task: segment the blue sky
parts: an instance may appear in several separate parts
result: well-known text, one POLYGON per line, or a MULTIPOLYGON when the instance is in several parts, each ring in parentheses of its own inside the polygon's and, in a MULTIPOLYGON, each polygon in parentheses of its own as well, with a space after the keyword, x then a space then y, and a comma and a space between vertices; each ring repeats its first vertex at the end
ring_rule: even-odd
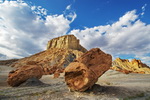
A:
POLYGON ((140 59, 146 64, 150 65, 150 0, 88 0, 23 0, 0 0, 0 59, 20 58, 28 56, 46 49, 47 41, 53 38, 64 35, 69 34, 74 34, 80 41, 83 46, 89 50, 89 49, 97 47, 110 54, 113 56, 113 59, 120 57, 124 59, 131 59, 133 58, 140 59))
POLYGON ((136 9, 138 14, 139 13, 143 12, 141 8, 146 4, 147 5, 146 8, 144 17, 141 18, 141 20, 149 24, 150 24, 150 13, 149 15, 150 9, 150 1, 148 0, 110 0, 72 0, 26 0, 24 1, 30 2, 35 5, 38 6, 42 6, 42 7, 47 9, 49 14, 62 14, 67 6, 70 5, 72 9, 71 10, 75 11, 78 16, 74 22, 72 23, 71 24, 71 29, 77 28, 82 28, 86 26, 87 27, 91 27, 100 25, 104 25, 112 23, 118 20, 118 18, 125 14, 128 10, 129 11, 136 9))

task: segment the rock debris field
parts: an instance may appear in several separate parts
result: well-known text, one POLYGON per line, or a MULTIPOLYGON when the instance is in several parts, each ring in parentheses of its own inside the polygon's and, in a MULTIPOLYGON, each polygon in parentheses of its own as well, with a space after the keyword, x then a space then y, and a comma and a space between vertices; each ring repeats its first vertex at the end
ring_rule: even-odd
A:
POLYGON ((33 79, 29 80, 18 87, 12 87, 8 86, 6 81, 7 79, 8 72, 14 69, 8 66, 0 66, 0 100, 150 100, 150 74, 135 74, 137 73, 124 74, 113 70, 109 70, 99 78, 96 84, 90 89, 84 92, 70 92, 64 80, 63 73, 61 74, 59 78, 53 78, 53 75, 43 75, 41 79, 39 80, 33 79))

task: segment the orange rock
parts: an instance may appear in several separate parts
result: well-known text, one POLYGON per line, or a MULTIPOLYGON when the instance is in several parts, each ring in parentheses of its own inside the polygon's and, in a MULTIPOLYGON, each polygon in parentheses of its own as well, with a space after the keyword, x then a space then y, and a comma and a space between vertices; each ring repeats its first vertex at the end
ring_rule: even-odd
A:
POLYGON ((19 86, 20 84, 24 82, 30 78, 34 77, 39 79, 40 78, 42 77, 43 73, 43 68, 41 66, 37 65, 25 65, 27 66, 22 66, 21 68, 14 70, 16 71, 11 71, 8 76, 7 83, 11 86, 16 87, 14 86, 19 86))
POLYGON ((35 61, 29 61, 25 64, 30 65, 36 65, 38 63, 35 61))
POLYGON ((138 73, 140 74, 144 74, 146 73, 142 71, 140 72, 138 73))
POLYGON ((106 54, 98 48, 94 48, 84 54, 80 57, 75 60, 71 63, 65 68, 65 79, 66 83, 72 92, 73 91, 84 91, 91 87, 97 82, 98 78, 106 72, 110 67, 112 63, 112 59, 111 55, 107 54, 106 54))
POLYGON ((54 78, 58 78, 60 75, 60 71, 58 70, 56 70, 54 74, 54 78))

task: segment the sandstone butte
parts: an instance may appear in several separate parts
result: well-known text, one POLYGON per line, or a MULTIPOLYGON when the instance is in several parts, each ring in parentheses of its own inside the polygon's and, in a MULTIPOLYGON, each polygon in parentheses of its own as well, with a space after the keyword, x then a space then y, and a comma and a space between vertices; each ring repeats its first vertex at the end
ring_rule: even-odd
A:
POLYGON ((40 65, 44 68, 49 68, 47 69, 54 67, 60 68, 64 68, 71 62, 76 58, 80 56, 87 51, 86 49, 79 44, 79 40, 73 35, 67 35, 63 36, 60 37, 56 38, 55 38, 49 41, 47 45, 47 50, 41 52, 30 56, 28 57, 23 58, 19 60, 15 63, 10 66, 18 68, 21 67, 25 65, 29 65, 33 63, 37 63, 35 64, 40 65))
POLYGON ((146 74, 150 74, 150 67, 145 64, 142 63, 141 60, 132 59, 131 61, 130 61, 126 59, 123 59, 117 58, 112 62, 112 65, 111 69, 122 72, 127 74, 130 73, 137 73, 146 74))
POLYGON ((56 48, 68 49, 77 50, 82 52, 86 52, 87 50, 79 44, 79 40, 73 35, 67 35, 63 36, 60 37, 56 38, 55 38, 49 41, 48 40, 47 49, 56 48))
POLYGON ((13 86, 17 86, 26 80, 30 78, 30 73, 33 78, 34 74, 35 72, 35 77, 37 77, 36 72, 37 74, 37 72, 34 67, 41 67, 41 69, 43 72, 39 74, 46 75, 54 74, 54 77, 58 77, 59 75, 59 73, 63 72, 64 68, 71 62, 76 58, 77 58, 87 51, 86 49, 79 44, 79 40, 73 35, 67 35, 63 36, 60 37, 56 38, 55 38, 49 41, 47 45, 47 50, 41 52, 30 56, 28 57, 23 58, 12 64, 11 66, 17 68, 15 71, 11 71, 8 77, 7 81, 9 85, 13 86), (33 73, 30 72, 28 68, 30 68, 30 70, 33 70, 33 73), (21 82, 16 82, 12 80, 17 80, 21 82), (19 74, 22 72, 23 70, 23 74, 19 74), (20 79, 21 77, 22 79, 22 80, 20 79), (20 76, 21 75, 23 76, 20 76))
POLYGON ((90 88, 97 82, 98 78, 106 72, 111 67, 112 63, 112 59, 111 55, 105 53, 98 48, 94 48, 83 54, 83 55, 76 59, 65 68, 65 79, 66 83, 71 91, 84 91, 90 88))

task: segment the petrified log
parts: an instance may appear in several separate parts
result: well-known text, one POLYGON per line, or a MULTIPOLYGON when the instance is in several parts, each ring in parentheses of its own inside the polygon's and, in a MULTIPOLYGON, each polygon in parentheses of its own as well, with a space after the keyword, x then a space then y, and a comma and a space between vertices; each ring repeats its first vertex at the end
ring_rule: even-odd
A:
POLYGON ((8 79, 7 78, 7 83, 11 86, 16 87, 14 86, 18 86, 30 78, 34 77, 39 79, 40 78, 42 77, 43 73, 43 68, 41 66, 37 65, 27 65, 23 66, 21 68, 17 69, 14 71, 9 72, 8 79))
POLYGON ((80 57, 75 60, 66 67, 65 72, 65 79, 66 83, 71 91, 84 91, 91 87, 97 82, 98 78, 102 75, 110 68, 112 63, 112 59, 111 55, 107 54, 106 54, 98 48, 94 48, 84 54, 80 57))

